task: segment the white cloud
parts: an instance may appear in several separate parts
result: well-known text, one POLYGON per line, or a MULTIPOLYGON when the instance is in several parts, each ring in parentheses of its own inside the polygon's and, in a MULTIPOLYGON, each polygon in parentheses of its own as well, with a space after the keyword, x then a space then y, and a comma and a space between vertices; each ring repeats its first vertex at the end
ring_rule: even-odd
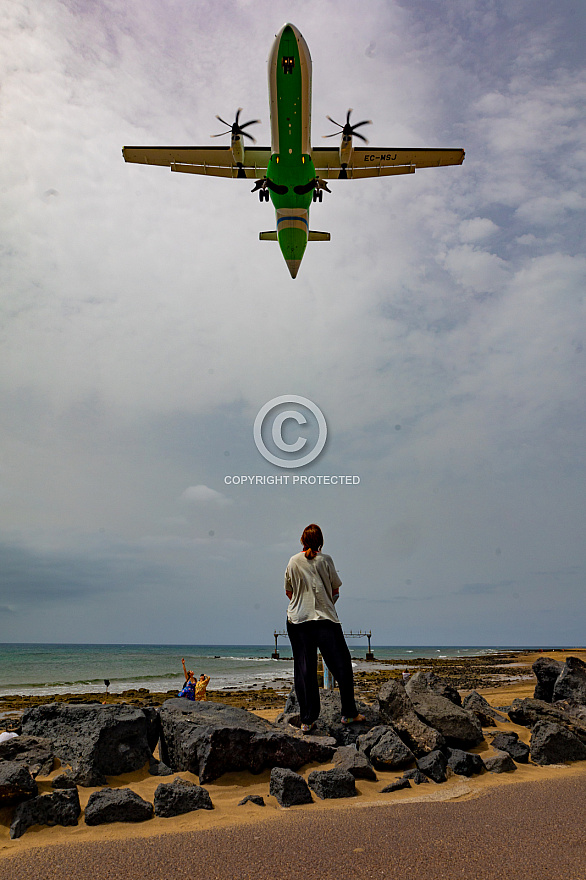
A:
POLYGON ((188 487, 181 495, 182 500, 195 503, 212 503, 222 505, 233 503, 232 499, 228 498, 221 493, 203 484, 188 487))

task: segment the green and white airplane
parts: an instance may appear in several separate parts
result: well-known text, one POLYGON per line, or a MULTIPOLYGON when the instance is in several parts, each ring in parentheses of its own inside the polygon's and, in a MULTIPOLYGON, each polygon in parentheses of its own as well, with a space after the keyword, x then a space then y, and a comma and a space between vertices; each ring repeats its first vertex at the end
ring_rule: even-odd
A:
POLYGON ((167 166, 173 171, 222 177, 257 179, 252 192, 257 191, 261 201, 272 201, 276 214, 276 230, 260 233, 260 240, 278 242, 292 277, 296 278, 308 241, 329 241, 330 233, 309 230, 309 209, 312 201, 322 201, 323 191, 329 192, 327 181, 414 173, 417 168, 463 164, 464 149, 410 149, 353 147, 353 135, 368 144, 366 138, 355 130, 371 121, 367 120, 351 125, 349 109, 344 126, 327 117, 341 130, 327 137, 342 134, 339 149, 311 146, 311 92, 312 62, 307 44, 297 28, 288 22, 276 36, 268 62, 271 132, 271 147, 245 147, 243 137, 257 143, 245 129, 260 120, 239 123, 239 109, 233 124, 225 123, 231 135, 231 147, 123 147, 125 162, 167 166))

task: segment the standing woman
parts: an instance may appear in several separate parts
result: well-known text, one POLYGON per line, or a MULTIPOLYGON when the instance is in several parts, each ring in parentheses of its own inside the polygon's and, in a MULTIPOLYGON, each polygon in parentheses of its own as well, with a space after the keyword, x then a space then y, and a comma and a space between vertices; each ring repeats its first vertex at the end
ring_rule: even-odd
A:
POLYGON ((341 699, 342 723, 365 720, 357 711, 354 696, 354 685, 351 658, 334 605, 338 598, 341 582, 331 557, 321 552, 323 537, 320 527, 313 523, 305 528, 301 538, 303 551, 290 558, 285 575, 285 591, 289 601, 287 613, 287 629, 291 644, 294 662, 294 684, 300 708, 301 729, 305 734, 310 732, 320 712, 320 700, 317 679, 317 649, 321 652, 324 661, 338 683, 341 699))

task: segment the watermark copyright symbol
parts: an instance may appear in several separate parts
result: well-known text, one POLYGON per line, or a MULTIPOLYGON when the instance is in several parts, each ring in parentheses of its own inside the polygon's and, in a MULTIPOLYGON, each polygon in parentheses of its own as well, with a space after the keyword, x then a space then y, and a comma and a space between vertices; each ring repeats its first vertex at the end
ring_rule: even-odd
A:
POLYGON ((262 456, 271 463, 284 468, 299 468, 315 460, 323 450, 327 437, 327 425, 323 414, 317 405, 305 397, 294 395, 282 395, 269 401, 261 408, 256 417, 253 431, 255 443, 262 456), (295 455, 311 445, 310 451, 306 451, 300 458, 295 455), (310 436, 302 436, 302 430, 310 436), (285 458, 278 453, 285 453, 285 458))

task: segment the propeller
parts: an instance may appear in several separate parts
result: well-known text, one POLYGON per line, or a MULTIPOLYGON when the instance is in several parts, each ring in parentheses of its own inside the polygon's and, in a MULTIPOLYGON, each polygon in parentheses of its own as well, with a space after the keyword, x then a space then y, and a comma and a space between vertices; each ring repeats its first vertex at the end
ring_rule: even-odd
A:
POLYGON ((229 132, 231 133, 232 137, 239 135, 249 138, 254 143, 256 143, 256 139, 244 130, 246 128, 252 124, 260 123, 260 120, 251 120, 242 124, 239 123, 239 118, 242 108, 238 108, 236 114, 234 123, 230 124, 217 115, 216 118, 223 124, 227 126, 227 130, 218 134, 211 135, 211 137, 218 137, 223 136, 229 132))
MULTIPOLYGON (((361 134, 356 131, 356 129, 366 124, 372 124, 372 120, 364 120, 351 126, 350 120, 350 116, 353 111, 350 108, 347 112, 346 123, 343 125, 337 122, 328 115, 326 118, 341 129, 342 136, 348 138, 355 136, 368 144, 368 140, 361 134)), ((331 134, 322 136, 325 138, 337 136, 340 132, 335 132, 331 134)))

